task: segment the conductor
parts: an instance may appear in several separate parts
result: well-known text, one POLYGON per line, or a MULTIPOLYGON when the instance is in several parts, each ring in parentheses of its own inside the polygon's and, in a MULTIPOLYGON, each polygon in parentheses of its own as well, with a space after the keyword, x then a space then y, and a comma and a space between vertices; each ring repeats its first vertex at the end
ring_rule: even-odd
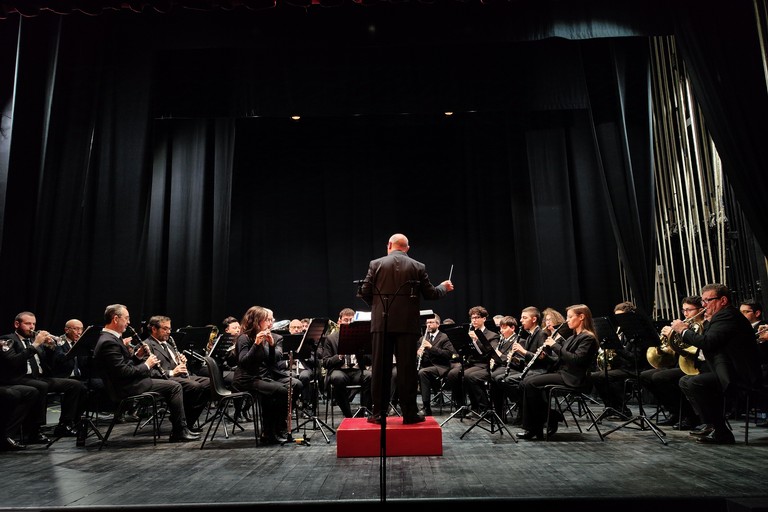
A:
POLYGON ((372 359, 372 389, 373 415, 367 421, 380 424, 382 412, 386 414, 388 403, 382 403, 382 397, 390 397, 393 352, 398 366, 396 383, 402 408, 403 424, 413 424, 425 421, 425 417, 418 413, 417 398, 417 351, 420 332, 419 318, 420 314, 420 297, 430 300, 440 299, 455 288, 449 279, 435 287, 430 281, 424 264, 408 257, 409 243, 404 234, 394 234, 389 238, 386 256, 370 261, 365 280, 361 284, 358 294, 371 308, 372 359))

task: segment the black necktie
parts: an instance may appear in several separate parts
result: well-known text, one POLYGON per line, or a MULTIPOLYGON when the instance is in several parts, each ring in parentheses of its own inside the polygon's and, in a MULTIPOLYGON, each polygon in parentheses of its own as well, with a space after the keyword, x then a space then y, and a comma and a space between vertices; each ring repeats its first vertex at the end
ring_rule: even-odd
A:
MULTIPOLYGON (((35 355, 28 359, 30 366, 32 375, 35 377, 39 377, 41 373, 39 365, 37 364, 36 355, 36 348, 35 350, 35 355)), ((26 338, 24 341, 26 347, 30 347, 34 348, 30 339, 26 338)))
POLYGON ((429 337, 429 341, 431 344, 434 340, 434 336, 435 337, 434 333, 430 333, 429 337))

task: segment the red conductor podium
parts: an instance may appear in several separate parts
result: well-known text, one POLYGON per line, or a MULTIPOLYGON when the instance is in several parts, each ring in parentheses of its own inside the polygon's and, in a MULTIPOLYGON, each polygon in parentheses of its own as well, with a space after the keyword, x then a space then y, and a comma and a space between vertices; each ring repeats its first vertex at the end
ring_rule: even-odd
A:
MULTIPOLYGON (((442 455, 442 429, 432 416, 428 416, 424 422, 410 425, 402 425, 402 417, 387 417, 386 440, 387 456, 403 456, 442 455)), ((381 445, 381 426, 367 422, 366 418, 345 418, 336 431, 337 449, 337 457, 380 457, 381 445)))

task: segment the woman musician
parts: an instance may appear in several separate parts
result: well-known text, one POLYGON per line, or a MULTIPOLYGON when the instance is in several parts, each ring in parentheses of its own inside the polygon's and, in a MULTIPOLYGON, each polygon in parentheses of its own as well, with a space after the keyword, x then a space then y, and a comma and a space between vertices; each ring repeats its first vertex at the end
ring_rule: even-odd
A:
POLYGON ((542 438, 546 427, 548 437, 555 434, 562 415, 557 411, 552 411, 550 425, 545 425, 548 412, 547 394, 544 388, 548 385, 562 385, 579 388, 589 385, 589 371, 596 357, 599 346, 595 335, 591 311, 585 304, 580 304, 567 307, 566 321, 573 334, 566 340, 557 341, 550 337, 544 343, 544 351, 551 363, 554 371, 524 378, 522 382, 523 400, 523 431, 516 437, 529 440, 542 438))
MULTIPOLYGON (((665 420, 656 422, 660 426, 671 426, 676 429, 683 430, 692 430, 699 422, 698 416, 688 401, 682 398, 682 393, 679 386, 679 379, 687 374, 676 363, 675 366, 667 368, 663 367, 649 369, 641 372, 640 377, 641 385, 649 391, 669 414, 665 420)), ((697 295, 686 297, 682 300, 682 311, 684 319, 691 322, 696 319, 703 323, 704 309, 701 302, 701 297, 697 295)), ((667 345, 660 347, 656 350, 672 353, 676 362, 677 358, 672 348, 667 345)))

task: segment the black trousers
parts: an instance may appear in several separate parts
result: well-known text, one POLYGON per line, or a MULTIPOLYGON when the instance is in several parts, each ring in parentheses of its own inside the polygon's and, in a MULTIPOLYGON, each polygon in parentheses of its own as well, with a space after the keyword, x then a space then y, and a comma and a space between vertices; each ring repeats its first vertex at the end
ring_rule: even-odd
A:
MULTIPOLYGON (((20 385, 0 385, 0 437, 5 438, 15 436, 21 426, 28 417, 33 408, 39 405, 41 398, 36 388, 30 386, 20 385)), ((43 397, 42 401, 44 406, 45 401, 43 397)))
POLYGON ((67 378, 53 378, 35 377, 28 375, 13 379, 7 384, 29 386, 35 388, 41 396, 30 413, 30 433, 38 432, 40 427, 46 423, 47 408, 47 393, 52 392, 62 394, 60 419, 58 423, 72 426, 78 423, 84 410, 87 394, 87 390, 84 384, 78 380, 67 378))

